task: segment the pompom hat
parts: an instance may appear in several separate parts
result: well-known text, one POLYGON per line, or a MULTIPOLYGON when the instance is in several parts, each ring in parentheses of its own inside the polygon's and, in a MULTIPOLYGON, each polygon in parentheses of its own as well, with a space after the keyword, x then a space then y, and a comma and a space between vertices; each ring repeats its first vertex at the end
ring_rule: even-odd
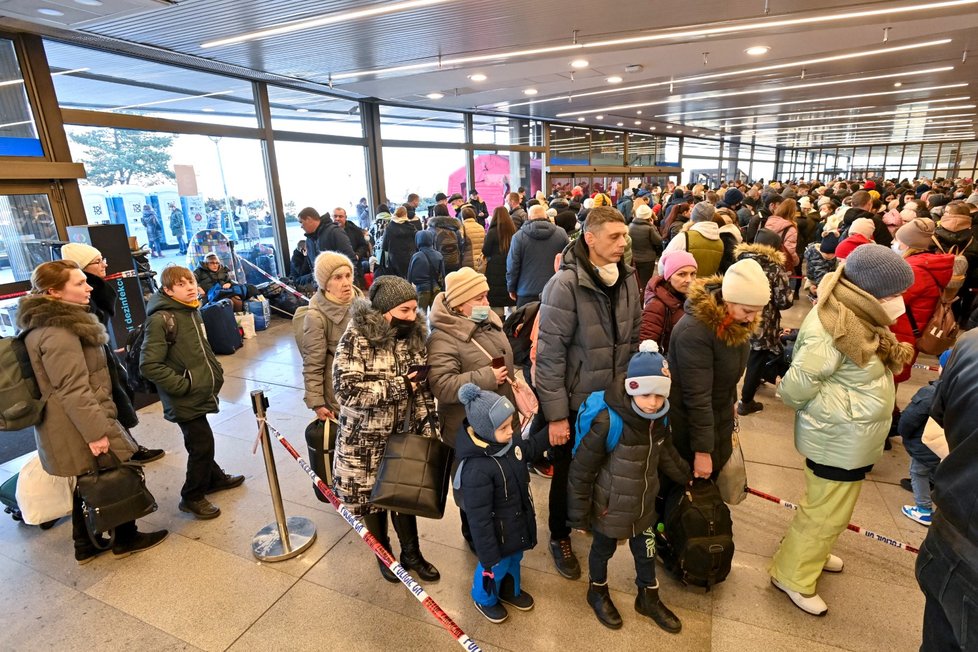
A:
POLYGON ((493 392, 483 390, 473 383, 465 383, 458 392, 459 401, 463 404, 468 422, 478 437, 486 441, 498 443, 495 438, 495 431, 511 419, 516 409, 510 400, 493 392))
POLYGON ((639 396, 653 394, 668 397, 671 389, 671 379, 667 361, 659 351, 658 344, 653 340, 646 340, 640 343, 639 352, 633 355, 628 365, 625 386, 626 393, 631 396, 639 396))

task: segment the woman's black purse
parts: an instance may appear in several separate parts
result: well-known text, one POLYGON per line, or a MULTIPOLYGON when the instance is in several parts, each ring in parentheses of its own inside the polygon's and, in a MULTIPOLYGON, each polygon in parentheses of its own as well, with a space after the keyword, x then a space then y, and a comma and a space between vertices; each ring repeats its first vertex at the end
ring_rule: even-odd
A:
POLYGON ((133 463, 124 463, 110 450, 108 454, 114 462, 114 466, 103 467, 96 462, 97 466, 95 470, 77 478, 77 490, 82 502, 83 515, 90 538, 95 546, 100 549, 106 549, 114 543, 115 537, 114 529, 118 526, 145 516, 157 510, 158 506, 154 497, 146 486, 144 473, 140 465, 133 463), (109 546, 102 546, 100 534, 106 532, 110 533, 109 546))
POLYGON ((410 399, 402 433, 395 433, 389 437, 377 474, 370 501, 374 506, 394 512, 434 519, 442 518, 447 500, 453 456, 453 450, 438 438, 421 436, 422 423, 417 424, 415 429, 411 429, 414 395, 410 399))

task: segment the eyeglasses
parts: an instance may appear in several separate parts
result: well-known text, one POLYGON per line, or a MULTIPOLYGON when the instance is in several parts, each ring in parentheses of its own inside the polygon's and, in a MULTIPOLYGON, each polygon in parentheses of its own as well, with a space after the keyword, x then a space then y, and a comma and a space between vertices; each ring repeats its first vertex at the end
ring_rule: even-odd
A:
POLYGON ((108 264, 108 259, 104 257, 100 257, 92 261, 89 265, 95 265, 99 266, 108 264))

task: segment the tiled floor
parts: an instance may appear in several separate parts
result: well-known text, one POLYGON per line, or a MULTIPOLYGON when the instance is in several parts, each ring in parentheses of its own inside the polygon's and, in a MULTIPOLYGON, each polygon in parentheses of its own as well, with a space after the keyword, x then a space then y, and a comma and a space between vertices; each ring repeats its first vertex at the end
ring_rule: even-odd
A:
MULTIPOLYGON (((158 404, 143 410, 136 434, 143 444, 167 449, 167 457, 146 467, 149 485, 161 508, 144 521, 144 528, 169 527, 172 536, 158 548, 120 561, 107 556, 79 568, 72 559, 68 519, 47 532, 17 524, 4 515, 0 519, 0 581, 5 607, 0 618, 0 649, 201 650, 331 649, 457 650, 451 638, 405 589, 381 580, 372 555, 341 518, 313 496, 309 479, 282 448, 274 444, 286 514, 310 517, 319 529, 316 543, 300 557, 280 563, 259 563, 251 554, 252 535, 274 518, 261 455, 251 454, 257 426, 250 407, 249 391, 263 387, 270 401, 269 420, 303 451, 303 431, 312 414, 302 405, 301 367, 288 321, 273 320, 273 327, 222 361, 226 376, 221 413, 213 417, 219 463, 248 477, 244 487, 214 496, 224 514, 215 521, 196 521, 176 510, 186 457, 177 426, 164 421, 158 404)), ((475 611, 467 594, 474 561, 458 534, 457 511, 451 504, 443 521, 421 521, 424 554, 441 569, 443 580, 425 588, 470 637, 486 650, 648 649, 740 651, 915 650, 919 644, 923 600, 913 577, 914 555, 846 531, 834 551, 846 560, 845 573, 824 578, 818 589, 831 608, 824 619, 800 613, 769 581, 765 570, 792 513, 770 502, 751 497, 733 509, 737 550, 729 579, 708 593, 681 587, 660 571, 663 598, 684 621, 682 634, 670 636, 633 612, 633 567, 626 547, 611 562, 610 583, 626 625, 615 633, 598 625, 585 601, 586 581, 569 582, 556 574, 544 544, 525 555, 524 584, 538 602, 533 612, 513 612, 508 623, 492 626, 475 611)), ((795 502, 802 497, 802 461, 792 444, 790 411, 765 386, 758 395, 766 409, 742 420, 742 438, 751 486, 795 502)), ((865 484, 852 520, 858 524, 918 546, 926 530, 900 515, 900 507, 912 497, 896 484, 907 475, 905 453, 897 442, 865 484)), ((532 478, 541 538, 546 540, 547 479, 532 478)), ((901 405, 935 373, 916 369, 913 381, 900 389, 901 405)), ((575 533, 574 545, 579 558, 586 559, 588 539, 575 533)), ((0 466, 0 482, 17 470, 20 461, 0 466)), ((786 325, 798 325, 804 306, 786 315, 786 325)))

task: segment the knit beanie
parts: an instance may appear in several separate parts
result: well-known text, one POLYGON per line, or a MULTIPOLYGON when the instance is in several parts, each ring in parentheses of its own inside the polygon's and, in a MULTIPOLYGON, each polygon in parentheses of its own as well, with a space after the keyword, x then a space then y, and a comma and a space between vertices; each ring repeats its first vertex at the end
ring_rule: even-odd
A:
POLYGON ((336 271, 344 266, 353 271, 353 265, 349 258, 342 254, 332 251, 324 251, 316 257, 314 265, 314 272, 317 285, 320 290, 325 290, 329 280, 336 271))
POLYGON ((884 246, 875 244, 867 244, 858 247, 849 254, 844 264, 843 275, 857 286, 878 299, 901 294, 912 285, 914 278, 913 271, 901 255, 884 246))
POLYGON ((368 294, 372 307, 380 313, 385 314, 400 305, 409 301, 417 299, 417 292, 413 285, 401 277, 390 275, 384 275, 374 281, 369 290, 368 294))
POLYGON ((694 270, 698 269, 698 264, 694 256, 685 250, 675 250, 665 254, 662 259, 663 278, 667 280, 677 271, 685 267, 692 266, 694 270))
POLYGON ((633 355, 628 365, 625 386, 626 393, 631 396, 639 396, 653 394, 668 397, 670 392, 671 382, 667 361, 659 351, 658 344, 653 340, 645 340, 640 343, 639 352, 633 355))
POLYGON ((101 254, 99 250, 87 244, 73 242, 65 245, 61 248, 61 257, 65 260, 70 260, 77 263, 82 269, 101 256, 101 254))
POLYGON ((647 219, 651 220, 653 218, 654 212, 652 208, 648 204, 644 204, 635 209, 635 216, 641 219, 647 219))
POLYGON ((596 193, 593 198, 593 207, 612 206, 611 200, 609 196, 603 193, 596 193))
POLYGON ((832 197, 827 195, 824 195, 817 200, 817 205, 820 209, 824 205, 834 204, 832 197))
POLYGON ((859 233, 868 239, 872 240, 875 232, 875 224, 873 220, 869 218, 859 218, 853 221, 849 229, 849 234, 859 233))
POLYGON ((727 207, 731 207, 743 202, 744 198, 744 194, 737 188, 729 188, 724 195, 722 201, 727 207))
POLYGON ((873 190, 876 188, 876 183, 872 180, 867 180, 864 185, 863 189, 868 191, 873 190))
POLYGON ((973 223, 970 215, 963 215, 946 212, 941 216, 940 223, 941 228, 951 232, 959 232, 971 228, 973 223))
POLYGON ((782 246, 782 239, 780 235, 771 229, 761 228, 756 233, 754 241, 755 244, 764 245, 768 246, 776 250, 780 250, 782 246))
POLYGON ((910 248, 924 250, 930 249, 933 243, 932 238, 935 232, 935 225, 934 221, 928 218, 917 218, 912 221, 905 224, 896 231, 895 236, 898 241, 910 248))
POLYGON ((489 287, 486 277, 469 267, 463 267, 457 271, 448 274, 445 278, 445 299, 450 307, 455 308, 476 297, 489 291, 489 287))
POLYGON ((472 383, 466 383, 459 389, 458 396, 460 401, 464 406, 467 419, 469 424, 480 438, 487 441, 497 443, 495 436, 495 431, 511 419, 516 410, 513 404, 506 398, 491 391, 482 390, 476 385, 472 383))
POLYGON ((819 248, 822 253, 829 254, 835 254, 838 245, 840 240, 838 235, 832 232, 823 235, 819 248))
POLYGON ((771 294, 769 281, 761 266, 753 259, 748 258, 738 261, 729 267, 723 277, 721 289, 721 294, 724 302, 741 304, 748 306, 764 306, 769 303, 771 294))
POLYGON ((711 204, 707 202, 698 202, 692 209, 690 219, 691 223, 697 223, 710 221, 713 219, 715 212, 715 207, 711 204))
POLYGON ((811 211, 811 199, 806 196, 799 198, 798 203, 801 209, 805 211, 811 211))

